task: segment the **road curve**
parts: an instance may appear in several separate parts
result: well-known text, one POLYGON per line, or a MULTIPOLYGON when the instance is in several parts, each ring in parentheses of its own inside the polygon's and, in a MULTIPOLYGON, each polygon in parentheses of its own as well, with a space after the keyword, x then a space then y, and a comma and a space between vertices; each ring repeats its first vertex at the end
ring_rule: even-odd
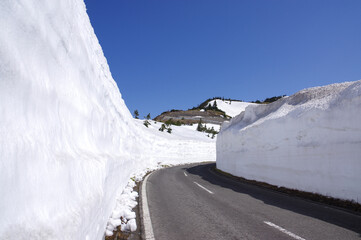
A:
POLYGON ((324 205, 293 197, 249 184, 241 183, 214 173, 210 168, 216 164, 198 164, 179 166, 156 171, 148 178, 146 191, 154 236, 156 240, 161 240, 224 239, 316 239, 361 239, 361 216, 324 205))

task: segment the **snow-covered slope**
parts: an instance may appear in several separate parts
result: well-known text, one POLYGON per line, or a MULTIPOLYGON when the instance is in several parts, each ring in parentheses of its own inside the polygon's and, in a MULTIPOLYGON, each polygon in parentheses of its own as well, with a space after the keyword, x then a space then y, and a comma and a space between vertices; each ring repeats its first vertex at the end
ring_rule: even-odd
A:
POLYGON ((137 172, 161 162, 176 163, 209 160, 214 160, 215 149, 214 142, 207 138, 188 138, 179 134, 171 135, 167 133, 160 134, 147 129, 132 118, 112 77, 100 46, 92 28, 82 0, 25 0, 11 1, 5 0, 0 3, 0 179, 0 239, 101 239, 105 231, 105 227, 115 205, 117 196, 122 192, 131 176, 137 172))
POLYGON ((265 182, 276 185, 319 193, 329 196, 361 202, 361 99, 361 81, 356 81, 307 89, 273 103, 266 105, 248 106, 244 112, 223 125, 217 139, 217 167, 222 170, 238 176, 265 182))
POLYGON ((234 117, 244 111, 247 106, 254 105, 258 105, 254 103, 236 101, 232 101, 226 100, 217 99, 215 100, 210 101, 208 105, 214 106, 213 105, 215 101, 216 103, 218 108, 226 113, 226 115, 233 117, 234 117))

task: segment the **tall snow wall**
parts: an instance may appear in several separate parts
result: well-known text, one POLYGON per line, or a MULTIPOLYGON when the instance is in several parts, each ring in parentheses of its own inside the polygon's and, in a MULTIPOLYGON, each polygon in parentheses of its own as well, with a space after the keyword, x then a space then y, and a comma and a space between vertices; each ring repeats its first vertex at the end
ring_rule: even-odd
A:
POLYGON ((103 237, 108 219, 115 205, 115 197, 123 190, 132 174, 137 171, 165 160, 169 163, 175 163, 210 160, 211 142, 197 142, 197 149, 205 149, 197 154, 190 154, 194 141, 169 136, 165 139, 159 135, 153 135, 135 123, 125 104, 111 75, 108 65, 92 28, 82 0, 3 0, 0 4, 0 194, 0 239, 99 239, 103 237))
POLYGON ((356 81, 307 89, 273 103, 266 105, 248 106, 246 110, 229 122, 223 125, 217 139, 217 168, 237 176, 295 189, 322 194, 328 196, 361 202, 361 81, 356 81))

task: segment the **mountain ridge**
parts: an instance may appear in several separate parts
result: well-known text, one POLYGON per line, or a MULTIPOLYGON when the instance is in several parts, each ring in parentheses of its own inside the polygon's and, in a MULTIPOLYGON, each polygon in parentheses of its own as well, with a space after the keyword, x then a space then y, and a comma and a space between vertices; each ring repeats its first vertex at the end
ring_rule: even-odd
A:
MULTIPOLYGON (((155 121, 164 122, 168 122, 172 124, 179 125, 191 125, 200 122, 221 125, 224 121, 229 120, 233 117, 227 115, 227 113, 221 109, 217 107, 217 102, 215 105, 213 101, 226 101, 224 98, 214 97, 215 98, 210 98, 206 100, 200 104, 196 107, 191 108, 187 110, 179 110, 173 109, 162 113, 154 118, 155 121)), ((241 100, 227 99, 227 101, 231 102, 242 102, 241 100)))

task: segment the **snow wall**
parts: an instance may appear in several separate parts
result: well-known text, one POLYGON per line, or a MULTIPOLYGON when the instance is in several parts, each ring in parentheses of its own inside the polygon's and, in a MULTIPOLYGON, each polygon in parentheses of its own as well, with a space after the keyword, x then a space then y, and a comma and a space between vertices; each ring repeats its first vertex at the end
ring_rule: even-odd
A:
POLYGON ((353 200, 361 203, 361 81, 356 81, 307 89, 273 103, 266 105, 248 106, 245 111, 224 125, 217 139, 217 168, 229 173, 249 179, 265 182, 275 185, 312 192, 343 199, 353 200))
POLYGON ((145 127, 135 122, 124 103, 109 70, 107 63, 89 20, 84 2, 80 0, 3 0, 0 4, 0 177, 0 239, 101 239, 104 234, 107 222, 115 205, 116 197, 124 188, 133 173, 161 162, 174 163, 215 160, 215 150, 211 151, 214 142, 188 140, 180 137, 162 135, 144 131, 145 127))

